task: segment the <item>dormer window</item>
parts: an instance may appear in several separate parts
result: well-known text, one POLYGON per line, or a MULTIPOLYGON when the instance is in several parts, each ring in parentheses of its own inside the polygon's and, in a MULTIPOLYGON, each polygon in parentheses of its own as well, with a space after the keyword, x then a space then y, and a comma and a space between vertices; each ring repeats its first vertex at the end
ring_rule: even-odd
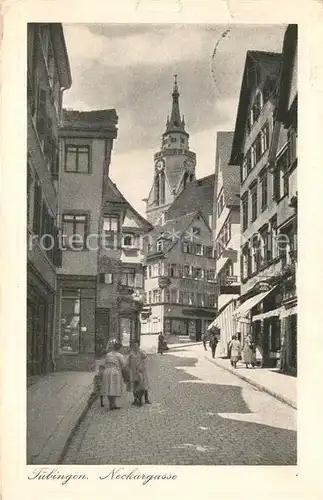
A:
POLYGON ((123 239, 123 246, 126 247, 133 247, 134 245, 134 239, 133 235, 125 235, 123 239))
POLYGON ((253 125, 258 119, 260 115, 262 107, 263 107, 263 98, 262 94, 259 89, 255 94, 249 114, 247 123, 247 127, 248 133, 249 133, 253 125))

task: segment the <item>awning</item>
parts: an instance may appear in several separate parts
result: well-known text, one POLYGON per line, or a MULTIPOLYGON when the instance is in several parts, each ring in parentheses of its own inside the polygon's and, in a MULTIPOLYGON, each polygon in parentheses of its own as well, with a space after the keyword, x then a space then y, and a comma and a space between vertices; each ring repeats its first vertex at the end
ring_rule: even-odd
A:
POLYGON ((244 318, 245 317, 249 314, 250 310, 262 301, 264 300, 264 299, 275 287, 270 290, 265 292, 262 292, 248 299, 241 305, 235 310, 233 314, 236 319, 244 318))
POLYGON ((235 299, 237 299, 239 296, 235 294, 230 294, 232 295, 228 295, 228 299, 222 306, 219 310, 218 314, 214 321, 211 323, 207 329, 207 330, 211 330, 214 326, 215 327, 221 328, 221 321, 220 319, 224 312, 225 312, 235 299))
POLYGON ((277 309, 266 312, 252 317, 252 322, 267 318, 276 316, 280 317, 281 316, 282 308, 277 308, 277 309))
POLYGON ((282 318, 280 319, 285 318, 292 315, 297 314, 297 309, 298 311, 297 305, 287 309, 285 307, 282 311, 280 317, 282 318))

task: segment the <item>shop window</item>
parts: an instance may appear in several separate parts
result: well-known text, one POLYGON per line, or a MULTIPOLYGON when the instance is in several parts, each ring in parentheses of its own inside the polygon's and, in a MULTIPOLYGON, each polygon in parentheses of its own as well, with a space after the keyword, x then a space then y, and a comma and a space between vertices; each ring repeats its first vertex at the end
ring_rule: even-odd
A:
POLYGON ((75 353, 79 353, 80 347, 80 329, 81 307, 81 303, 80 290, 63 290, 61 298, 60 332, 60 351, 63 353, 67 353, 71 354, 75 353))
POLYGON ((87 215, 83 214, 63 214, 63 247, 69 250, 80 250, 85 249, 86 245, 87 228, 88 224, 87 215))
POLYGON ((90 146, 86 145, 80 145, 66 144, 65 149, 65 171, 71 173, 90 173, 90 146))

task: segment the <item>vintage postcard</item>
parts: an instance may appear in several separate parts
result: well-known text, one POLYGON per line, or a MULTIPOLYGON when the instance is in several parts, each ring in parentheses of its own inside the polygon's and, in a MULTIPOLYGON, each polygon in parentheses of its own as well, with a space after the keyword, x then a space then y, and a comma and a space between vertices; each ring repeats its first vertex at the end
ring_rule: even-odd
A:
MULTIPOLYGON (((3 290, 4 338, 3 389, 5 435, 3 445, 4 498, 78 498, 134 495, 179 498, 240 498, 251 493, 264 498, 319 498, 318 451, 319 431, 307 416, 314 404, 309 395, 317 386, 319 368, 313 290, 307 281, 316 270, 305 270, 302 242, 309 241, 316 194, 308 192, 310 174, 314 188, 321 183, 312 167, 319 128, 319 110, 309 112, 311 100, 322 88, 321 68, 315 58, 322 30, 322 8, 309 2, 309 11, 282 1, 280 13, 271 14, 268 4, 251 13, 244 3, 222 2, 213 14, 208 1, 194 7, 188 2, 137 1, 113 6, 86 2, 69 6, 57 1, 7 5, 3 18, 3 153, 5 241, 11 241, 10 252, 5 244, 3 266, 6 286, 3 290)), ((316 246, 304 252, 314 262, 316 246)))

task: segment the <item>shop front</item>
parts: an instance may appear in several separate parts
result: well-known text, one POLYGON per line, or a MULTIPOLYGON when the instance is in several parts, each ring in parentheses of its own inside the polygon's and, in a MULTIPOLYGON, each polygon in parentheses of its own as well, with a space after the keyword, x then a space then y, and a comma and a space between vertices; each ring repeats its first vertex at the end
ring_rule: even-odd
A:
POLYGON ((68 276, 60 276, 58 283, 58 294, 59 294, 57 335, 56 358, 56 369, 61 370, 88 370, 92 368, 95 357, 95 312, 96 290, 96 279, 92 277, 75 278, 68 276))

